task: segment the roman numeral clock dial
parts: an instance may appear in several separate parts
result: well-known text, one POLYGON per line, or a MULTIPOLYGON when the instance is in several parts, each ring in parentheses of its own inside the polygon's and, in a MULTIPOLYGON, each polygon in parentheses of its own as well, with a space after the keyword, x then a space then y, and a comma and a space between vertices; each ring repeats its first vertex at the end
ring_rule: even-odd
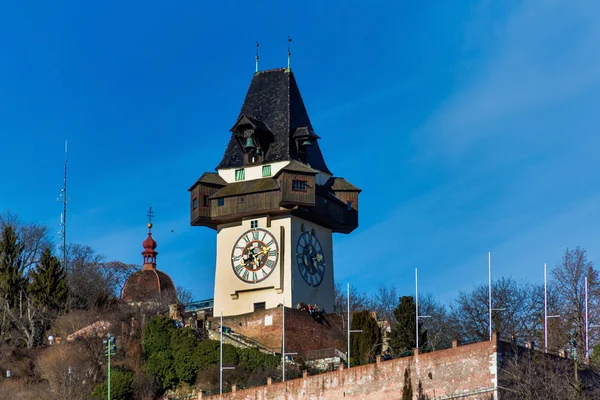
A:
POLYGON ((303 232, 299 238, 297 244, 296 254, 298 267, 301 275, 304 280, 309 286, 314 287, 318 286, 321 284, 325 271, 325 261, 322 247, 317 237, 309 232, 303 232))
POLYGON ((250 230, 242 234, 238 239, 233 246, 231 259, 233 271, 238 278, 244 282, 254 284, 262 281, 269 277, 277 264, 279 254, 277 242, 275 238, 268 230, 258 228, 250 230))

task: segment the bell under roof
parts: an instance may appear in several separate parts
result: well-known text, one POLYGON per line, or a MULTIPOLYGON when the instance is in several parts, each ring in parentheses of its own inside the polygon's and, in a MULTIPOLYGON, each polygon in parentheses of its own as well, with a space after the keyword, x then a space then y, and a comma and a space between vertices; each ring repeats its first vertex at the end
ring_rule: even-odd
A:
MULTIPOLYGON (((331 174, 327 167, 317 142, 318 137, 313 129, 295 79, 292 72, 284 68, 261 71, 254 74, 237 120, 244 116, 250 120, 261 124, 273 134, 274 140, 268 147, 264 156, 264 163, 295 160, 304 163, 312 168, 331 174), (306 156, 304 161, 297 150, 296 139, 300 136, 306 136, 312 138, 312 144, 306 148, 306 156)), ((216 169, 239 168, 244 167, 244 154, 235 136, 233 132, 223 157, 216 169)))

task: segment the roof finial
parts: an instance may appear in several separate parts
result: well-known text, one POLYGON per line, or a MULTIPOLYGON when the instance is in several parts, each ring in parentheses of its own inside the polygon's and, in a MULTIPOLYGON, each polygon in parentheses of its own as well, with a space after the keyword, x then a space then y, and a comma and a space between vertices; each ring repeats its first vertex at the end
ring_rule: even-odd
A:
POLYGON ((287 71, 290 72, 291 70, 291 64, 290 59, 291 57, 290 44, 292 41, 291 37, 288 36, 288 47, 287 58, 288 62, 287 71))
POLYGON ((256 52, 255 61, 256 63, 255 72, 258 72, 259 70, 259 43, 260 42, 256 41, 256 52))
POLYGON ((154 218, 154 212, 153 214, 152 206, 150 206, 149 211, 148 209, 147 216, 149 221, 148 223, 149 233, 152 226, 152 221, 151 223, 153 216, 154 218))

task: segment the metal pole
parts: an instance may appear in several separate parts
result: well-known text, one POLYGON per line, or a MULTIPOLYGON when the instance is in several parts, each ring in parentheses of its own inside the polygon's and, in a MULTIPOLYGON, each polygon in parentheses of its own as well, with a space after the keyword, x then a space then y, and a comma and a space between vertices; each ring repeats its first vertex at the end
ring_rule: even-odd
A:
POLYGON ((282 305, 282 382, 286 381, 285 380, 285 297, 284 297, 282 305))
POLYGON ((223 313, 221 309, 220 318, 220 394, 224 393, 223 392, 223 313))
POLYGON ((586 359, 588 358, 589 346, 589 341, 588 336, 589 332, 588 315, 588 282, 587 275, 584 279, 585 285, 585 355, 586 359))
POLYGON ((493 339, 492 338, 492 297, 491 276, 491 252, 488 252, 488 297, 489 319, 489 340, 493 339))
POLYGON ((348 282, 347 284, 347 363, 349 369, 350 367, 350 286, 348 282))
POLYGON ((545 262, 544 264, 544 351, 547 352, 547 300, 547 267, 545 262))
POLYGON ((108 346, 108 400, 112 399, 111 398, 111 369, 110 365, 111 357, 111 341, 112 337, 109 335, 107 339, 108 346))
POLYGON ((418 268, 415 268, 415 287, 416 291, 415 300, 415 307, 416 315, 415 313, 416 325, 415 335, 416 337, 416 347, 418 350, 419 346, 419 317, 418 296, 418 268))
POLYGON ((64 171, 63 202, 63 233, 62 237, 63 263, 63 267, 66 272, 67 270, 67 258, 66 237, 66 233, 67 211, 67 154, 67 141, 65 141, 65 154, 64 171))

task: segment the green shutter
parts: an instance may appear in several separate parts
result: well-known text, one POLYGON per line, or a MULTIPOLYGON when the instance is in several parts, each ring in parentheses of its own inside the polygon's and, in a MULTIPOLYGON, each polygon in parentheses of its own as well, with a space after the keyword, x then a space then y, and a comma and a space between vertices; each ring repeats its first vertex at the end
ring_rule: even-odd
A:
POLYGON ((245 170, 243 169, 239 169, 235 171, 235 180, 237 181, 244 180, 245 178, 245 170))
POLYGON ((262 168, 262 176, 265 177, 271 176, 271 165, 264 165, 262 168))

